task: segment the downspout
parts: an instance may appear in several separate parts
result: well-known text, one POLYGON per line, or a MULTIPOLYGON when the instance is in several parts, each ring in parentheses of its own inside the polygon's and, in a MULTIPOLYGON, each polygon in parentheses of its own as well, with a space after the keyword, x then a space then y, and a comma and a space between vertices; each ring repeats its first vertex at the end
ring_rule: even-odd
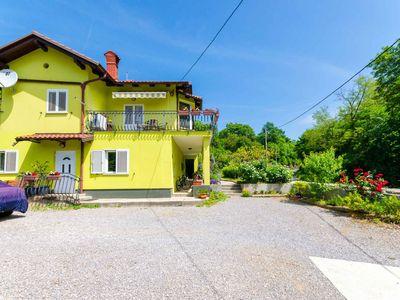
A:
MULTIPOLYGON (((102 76, 90 80, 84 81, 86 82, 81 83, 81 111, 80 128, 80 132, 83 134, 85 130, 85 124, 84 126, 85 120, 85 90, 87 85, 93 82, 94 82, 105 79, 107 77, 107 73, 102 76)), ((81 194, 83 191, 83 184, 84 162, 84 143, 81 139, 80 156, 80 171, 79 190, 81 194)))

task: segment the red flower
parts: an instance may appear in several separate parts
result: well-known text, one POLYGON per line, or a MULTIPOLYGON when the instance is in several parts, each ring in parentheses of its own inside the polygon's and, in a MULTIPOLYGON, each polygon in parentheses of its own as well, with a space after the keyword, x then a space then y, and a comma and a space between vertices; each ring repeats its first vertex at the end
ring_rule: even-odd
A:
POLYGON ((384 185, 390 184, 389 183, 389 181, 385 180, 381 183, 384 185))
POLYGON ((354 180, 352 179, 349 180, 350 183, 354 183, 354 180))
POLYGON ((362 172, 364 170, 361 168, 356 168, 352 171, 354 171, 354 173, 362 172))
POLYGON ((382 187, 383 186, 379 185, 375 188, 375 191, 380 192, 382 192, 382 187))
POLYGON ((384 176, 382 173, 377 174, 375 176, 376 178, 380 178, 384 176))
POLYGON ((61 173, 57 171, 53 174, 56 175, 60 175, 61 173))
POLYGON ((362 173, 364 174, 364 176, 368 176, 369 174, 368 170, 367 172, 362 173))
POLYGON ((37 172, 32 172, 32 176, 37 176, 37 172))

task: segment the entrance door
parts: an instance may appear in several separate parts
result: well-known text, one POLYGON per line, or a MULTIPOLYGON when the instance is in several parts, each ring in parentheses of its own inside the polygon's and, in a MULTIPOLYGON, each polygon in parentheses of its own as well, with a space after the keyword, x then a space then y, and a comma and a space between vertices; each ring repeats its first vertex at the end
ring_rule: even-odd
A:
POLYGON ((56 183, 54 188, 54 192, 60 194, 70 194, 75 193, 76 189, 76 182, 75 178, 76 172, 76 151, 56 151, 56 171, 63 173, 61 177, 56 183))
POLYGON ((193 179, 194 169, 194 159, 186 159, 185 161, 185 165, 186 169, 185 167, 186 172, 185 173, 186 177, 191 178, 189 179, 193 179))
POLYGON ((60 172, 60 173, 76 175, 76 152, 74 151, 57 151, 56 154, 56 171, 60 172))

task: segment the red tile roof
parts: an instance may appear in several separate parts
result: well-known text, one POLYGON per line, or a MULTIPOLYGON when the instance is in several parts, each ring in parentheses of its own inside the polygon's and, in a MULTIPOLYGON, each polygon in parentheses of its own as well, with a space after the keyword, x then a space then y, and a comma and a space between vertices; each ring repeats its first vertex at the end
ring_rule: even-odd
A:
POLYGON ((166 84, 176 84, 191 85, 191 82, 187 81, 168 81, 148 80, 118 80, 117 83, 126 84, 166 84))
POLYGON ((100 75, 107 73, 102 65, 98 62, 78 52, 73 49, 62 44, 38 32, 34 31, 33 32, 25 36, 0 47, 0 61, 3 63, 7 63, 34 50, 38 49, 40 47, 40 43, 46 46, 50 46, 57 49, 62 52, 75 58, 89 65, 100 75))
POLYGON ((94 136, 93 134, 81 133, 36 133, 31 135, 19 136, 14 139, 18 142, 23 141, 31 141, 50 140, 60 141, 71 140, 80 140, 84 142, 93 140, 94 136))
POLYGON ((188 98, 192 98, 196 100, 202 101, 202 97, 200 96, 193 95, 188 93, 181 92, 181 94, 188 98))

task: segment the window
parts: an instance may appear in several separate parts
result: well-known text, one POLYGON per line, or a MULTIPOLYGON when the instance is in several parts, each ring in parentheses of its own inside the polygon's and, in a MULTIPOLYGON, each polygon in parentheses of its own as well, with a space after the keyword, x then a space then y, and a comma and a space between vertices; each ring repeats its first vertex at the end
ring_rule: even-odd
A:
POLYGON ((63 113, 67 112, 68 92, 67 90, 55 89, 50 89, 48 90, 47 101, 47 112, 54 113, 63 113))
POLYGON ((115 150, 93 150, 91 157, 91 174, 129 174, 129 151, 124 149, 117 149, 115 150))
POLYGON ((18 158, 17 151, 6 151, 0 150, 0 173, 17 173, 18 158))
POLYGON ((130 104, 124 106, 125 113, 124 114, 124 121, 125 127, 128 127, 134 125, 139 125, 144 123, 144 106, 140 104, 136 105, 130 105, 130 104))

